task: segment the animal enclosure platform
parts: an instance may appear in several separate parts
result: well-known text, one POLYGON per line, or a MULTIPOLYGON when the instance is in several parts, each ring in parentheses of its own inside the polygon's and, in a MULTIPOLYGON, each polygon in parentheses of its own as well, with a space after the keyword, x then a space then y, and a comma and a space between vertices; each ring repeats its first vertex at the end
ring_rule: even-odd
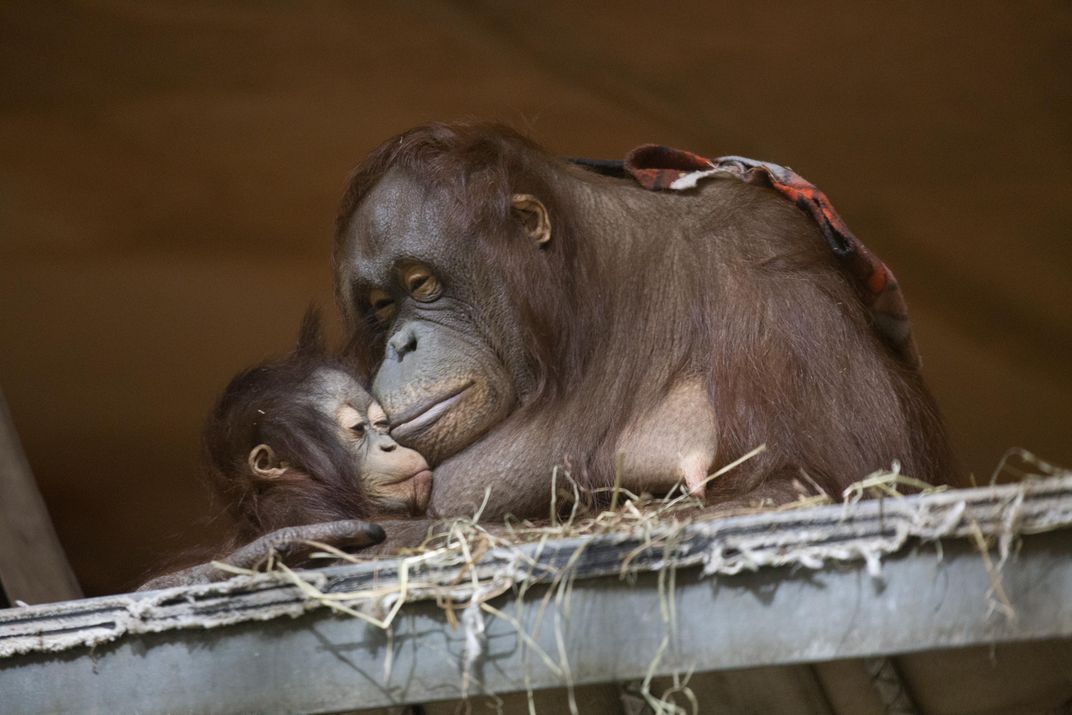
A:
POLYGON ((1037 640, 1068 639, 1072 625, 1072 474, 1009 485, 866 501, 642 528, 478 549, 466 539, 430 553, 315 570, 244 575, 216 584, 0 610, 0 690, 3 712, 331 712, 604 683, 635 681, 645 688, 653 677, 761 666, 780 666, 1037 640))

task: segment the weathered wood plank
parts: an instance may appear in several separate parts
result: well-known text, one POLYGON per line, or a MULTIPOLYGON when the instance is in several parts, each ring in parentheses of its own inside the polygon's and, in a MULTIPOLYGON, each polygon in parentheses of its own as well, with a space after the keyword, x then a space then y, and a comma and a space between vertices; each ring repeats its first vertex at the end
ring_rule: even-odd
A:
POLYGON ((82 593, 65 555, 23 452, 4 397, 0 393, 0 584, 10 602, 43 603, 80 598, 82 593))
POLYGON ((326 596, 312 599, 277 573, 215 584, 0 611, 0 689, 11 712, 322 712, 457 699, 465 682, 471 695, 636 680, 653 675, 800 664, 1072 636, 1072 476, 1007 486, 693 523, 676 532, 676 548, 660 533, 648 543, 628 533, 587 536, 489 551, 471 568, 455 560, 407 566, 409 593, 389 632, 356 617, 331 612, 324 604, 332 597, 370 616, 384 617, 400 587, 402 558, 301 573, 326 596), (990 541, 990 568, 979 552, 978 539, 990 541), (433 600, 436 594, 456 603, 451 613, 433 600), (989 592, 1000 577, 1001 595, 989 592), (627 558, 629 579, 619 575, 627 558))

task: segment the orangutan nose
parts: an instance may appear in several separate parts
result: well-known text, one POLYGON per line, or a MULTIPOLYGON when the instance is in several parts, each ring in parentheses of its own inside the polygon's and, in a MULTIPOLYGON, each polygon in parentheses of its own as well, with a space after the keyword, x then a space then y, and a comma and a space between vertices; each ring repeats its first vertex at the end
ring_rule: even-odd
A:
POLYGON ((410 327, 405 327, 394 335, 388 342, 387 347, 387 353, 388 357, 400 361, 408 354, 414 352, 417 347, 417 339, 416 332, 410 327))

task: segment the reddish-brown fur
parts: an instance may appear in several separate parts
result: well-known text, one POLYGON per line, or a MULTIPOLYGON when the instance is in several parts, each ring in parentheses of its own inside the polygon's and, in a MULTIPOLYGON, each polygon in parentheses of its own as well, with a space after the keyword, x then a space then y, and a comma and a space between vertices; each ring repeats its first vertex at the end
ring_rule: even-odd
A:
POLYGON ((235 524, 234 546, 281 528, 298 525, 368 517, 372 510, 353 469, 353 460, 337 437, 335 424, 312 405, 303 404, 294 397, 318 369, 335 364, 319 354, 300 355, 252 368, 233 378, 209 418, 204 429, 204 451, 209 483, 235 524), (289 468, 268 481, 253 474, 247 460, 251 449, 262 443, 270 444, 289 468))
POLYGON ((317 392, 325 387, 322 378, 325 370, 349 375, 349 367, 327 354, 315 312, 306 315, 297 349, 290 356, 245 370, 230 381, 205 423, 203 441, 205 470, 211 490, 231 521, 222 543, 193 551, 172 562, 162 574, 142 585, 142 590, 205 582, 227 577, 227 572, 212 567, 210 560, 226 561, 241 568, 254 568, 274 553, 289 564, 300 563, 313 549, 307 541, 330 542, 340 548, 371 545, 383 539, 382 529, 364 522, 375 510, 359 469, 364 465, 345 445, 337 422, 325 410, 323 402, 339 396, 317 392), (249 463, 252 450, 272 449, 272 462, 268 474, 249 463))
MULTIPOLYGON (((523 364, 518 366, 517 403, 508 418, 436 471, 440 485, 454 472, 482 472, 489 451, 515 449, 522 487, 493 513, 540 514, 547 503, 550 464, 567 460, 595 486, 611 483, 614 451, 627 424, 687 374, 703 377, 717 420, 717 454, 712 471, 764 443, 767 451, 716 481, 708 500, 718 502, 745 495, 782 497, 801 470, 835 497, 850 483, 897 460, 905 473, 936 483, 952 478, 953 462, 935 405, 918 372, 900 362, 875 334, 856 293, 808 217, 771 190, 730 181, 713 181, 687 196, 656 193, 572 167, 509 130, 500 127, 429 125, 406 132, 380 146, 353 175, 338 217, 337 266, 343 261, 353 215, 373 188, 391 171, 415 178, 447 203, 450 220, 481 238, 470 248, 473 274, 491 290, 505 291, 515 313, 500 320, 517 320, 523 364), (518 192, 534 194, 548 209, 554 235, 547 251, 520 251, 509 199, 518 192), (543 463, 535 452, 552 449, 543 463)), ((376 328, 357 286, 336 286, 350 321, 355 356, 368 373, 381 362, 387 333, 376 328)), ((460 478, 442 513, 479 500, 479 478, 460 478)), ((506 347, 493 343, 488 350, 501 355, 506 347)))

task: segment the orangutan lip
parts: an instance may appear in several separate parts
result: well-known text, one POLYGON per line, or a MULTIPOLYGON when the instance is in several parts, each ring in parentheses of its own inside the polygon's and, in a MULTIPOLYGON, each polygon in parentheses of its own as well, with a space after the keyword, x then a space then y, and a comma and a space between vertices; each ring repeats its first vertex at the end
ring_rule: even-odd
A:
POLYGON ((392 435, 397 430, 409 433, 426 427, 438 419, 459 401, 464 392, 471 387, 473 383, 469 382, 445 396, 431 403, 426 403, 403 413, 400 419, 394 423, 391 430, 392 435))
POLYGON ((426 474, 431 475, 431 471, 426 468, 424 468, 410 474, 404 474, 395 476, 383 482, 383 484, 392 485, 406 483, 411 481, 426 474))

